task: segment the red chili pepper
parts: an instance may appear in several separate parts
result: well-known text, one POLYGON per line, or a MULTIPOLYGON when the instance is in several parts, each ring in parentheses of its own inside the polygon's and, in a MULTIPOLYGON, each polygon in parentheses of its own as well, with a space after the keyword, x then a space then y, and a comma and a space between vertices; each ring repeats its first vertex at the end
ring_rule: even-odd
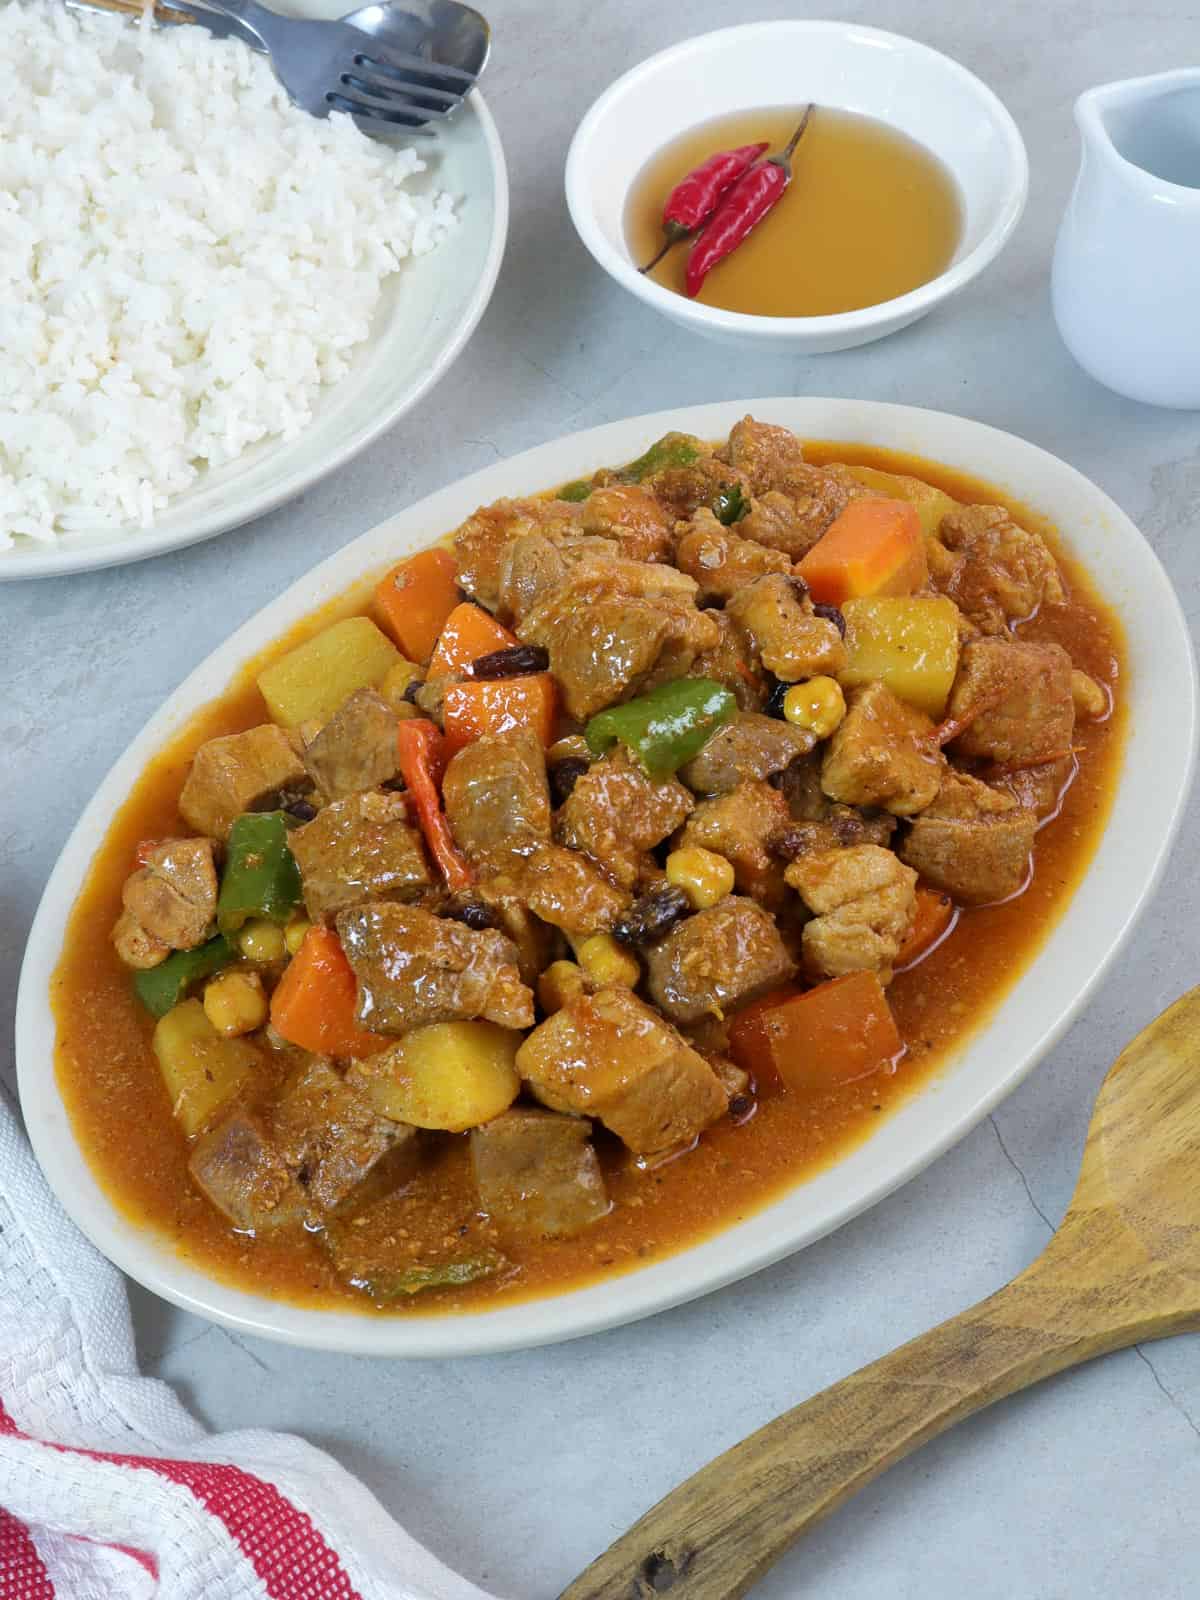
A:
POLYGON ((691 250, 686 271, 686 293, 693 298, 698 294, 708 273, 742 243, 757 224, 767 216, 781 198, 791 180, 791 158, 810 120, 814 107, 809 105, 788 144, 780 154, 755 163, 728 190, 691 250))
POLYGON ((670 192, 663 210, 662 225, 667 238, 655 257, 639 270, 644 273, 652 269, 674 245, 691 236, 712 214, 724 194, 758 159, 768 147, 766 141, 716 153, 686 175, 670 192))
POLYGON ((441 731, 428 719, 411 719, 398 723, 398 763, 428 847, 442 872, 448 887, 455 892, 463 890, 474 881, 474 873, 457 848, 441 805, 438 791, 445 765, 444 740, 441 731))

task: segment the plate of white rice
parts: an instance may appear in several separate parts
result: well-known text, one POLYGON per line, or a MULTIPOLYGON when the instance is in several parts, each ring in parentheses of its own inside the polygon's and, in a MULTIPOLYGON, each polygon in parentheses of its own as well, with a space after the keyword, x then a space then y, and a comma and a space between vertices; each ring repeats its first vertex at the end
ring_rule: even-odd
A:
MULTIPOLYGON (((279 506, 351 458, 415 404, 463 349, 491 297, 507 233, 507 176, 495 124, 478 90, 435 138, 368 139, 347 116, 314 119, 290 104, 264 56, 193 26, 156 27, 114 16, 68 11, 59 0, 0 0, 0 581, 137 561, 214 536, 279 506)), ((337 1, 303 0, 290 8, 306 15, 337 15, 337 1)))

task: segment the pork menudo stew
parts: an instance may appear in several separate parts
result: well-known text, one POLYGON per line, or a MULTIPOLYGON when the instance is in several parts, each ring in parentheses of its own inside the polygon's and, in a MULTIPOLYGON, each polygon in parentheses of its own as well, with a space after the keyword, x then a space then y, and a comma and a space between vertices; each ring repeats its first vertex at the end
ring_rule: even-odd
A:
POLYGON ((452 1304, 547 1287, 656 1254, 740 1214, 829 1151, 822 1130, 848 1131, 924 1058, 965 1033, 1035 945, 1090 847, 1114 763, 1115 628, 1044 539, 1000 504, 966 503, 924 477, 808 457, 790 432, 745 418, 719 447, 669 434, 637 461, 543 496, 481 508, 445 547, 403 561, 379 583, 370 605, 275 655, 180 762, 163 766, 131 800, 79 906, 57 983, 61 1070, 88 1148, 112 1184, 209 1263, 297 1298, 357 1297, 364 1305, 452 1304), (95 954, 99 919, 112 921, 110 955, 95 954))

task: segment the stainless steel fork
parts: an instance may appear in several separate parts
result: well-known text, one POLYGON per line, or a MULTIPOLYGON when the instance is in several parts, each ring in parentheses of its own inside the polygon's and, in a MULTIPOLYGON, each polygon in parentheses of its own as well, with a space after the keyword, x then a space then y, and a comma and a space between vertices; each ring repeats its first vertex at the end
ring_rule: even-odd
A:
MULTIPOLYGON (((256 0, 155 0, 155 17, 165 23, 196 23, 223 37, 232 34, 268 53, 276 73, 292 100, 312 114, 322 118, 335 109, 351 114, 367 126, 414 133, 433 133, 435 124, 452 115, 481 74, 490 50, 490 27, 480 13, 456 0, 407 0, 405 7, 371 3, 335 22, 280 15, 256 0)), ((105 9, 127 9, 122 0, 99 0, 105 9)))

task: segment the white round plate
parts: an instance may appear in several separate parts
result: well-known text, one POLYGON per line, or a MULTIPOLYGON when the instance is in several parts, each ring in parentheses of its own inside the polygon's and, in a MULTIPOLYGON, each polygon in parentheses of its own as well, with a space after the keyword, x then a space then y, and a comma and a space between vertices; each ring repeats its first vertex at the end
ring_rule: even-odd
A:
MULTIPOLYGON (((409 411, 448 370, 467 343, 491 298, 506 243, 509 205, 506 165, 497 129, 481 93, 474 90, 453 120, 416 146, 430 170, 419 180, 461 197, 458 224, 432 253, 409 261, 386 284, 369 341, 358 349, 348 375, 321 392, 312 420, 294 440, 262 442, 225 467, 203 472, 196 484, 173 500, 149 529, 129 527, 99 533, 66 535, 49 547, 22 541, 16 549, 0 552, 0 581, 58 575, 139 561, 211 538, 275 509, 346 463, 409 411)), ((301 0, 288 8, 301 15, 338 15, 337 1, 301 0)))
POLYGON ((448 1356, 522 1348, 578 1336, 646 1316, 741 1278, 825 1235, 897 1188, 963 1136, 1023 1078, 1085 1004, 1153 892, 1181 817, 1191 777, 1196 739, 1195 666, 1182 610, 1156 557, 1134 525, 1102 491, 1065 463, 1019 438, 965 419, 902 406, 838 399, 776 398, 685 408, 617 422, 563 438, 487 468, 408 508, 347 546, 279 596, 196 669, 121 756, 80 818, 49 880, 29 938, 18 995, 16 1042, 21 1103, 36 1154, 60 1202, 91 1240, 130 1276, 170 1301, 242 1332, 332 1351, 403 1357, 448 1356), (839 1163, 792 1188, 751 1218, 665 1260, 584 1288, 472 1314, 392 1316, 297 1308, 217 1281, 180 1260, 164 1237, 130 1224, 98 1185, 72 1132, 53 1072, 54 1027, 47 994, 67 922, 98 842, 150 758, 205 704, 221 693, 242 663, 351 582, 449 531, 482 503, 548 487, 635 456, 669 428, 720 437, 747 411, 808 437, 851 441, 915 452, 990 480, 1050 517, 1118 612, 1126 630, 1129 672, 1121 687, 1129 708, 1127 750, 1109 821, 1092 865, 1040 953, 990 1020, 946 1067, 839 1163))

